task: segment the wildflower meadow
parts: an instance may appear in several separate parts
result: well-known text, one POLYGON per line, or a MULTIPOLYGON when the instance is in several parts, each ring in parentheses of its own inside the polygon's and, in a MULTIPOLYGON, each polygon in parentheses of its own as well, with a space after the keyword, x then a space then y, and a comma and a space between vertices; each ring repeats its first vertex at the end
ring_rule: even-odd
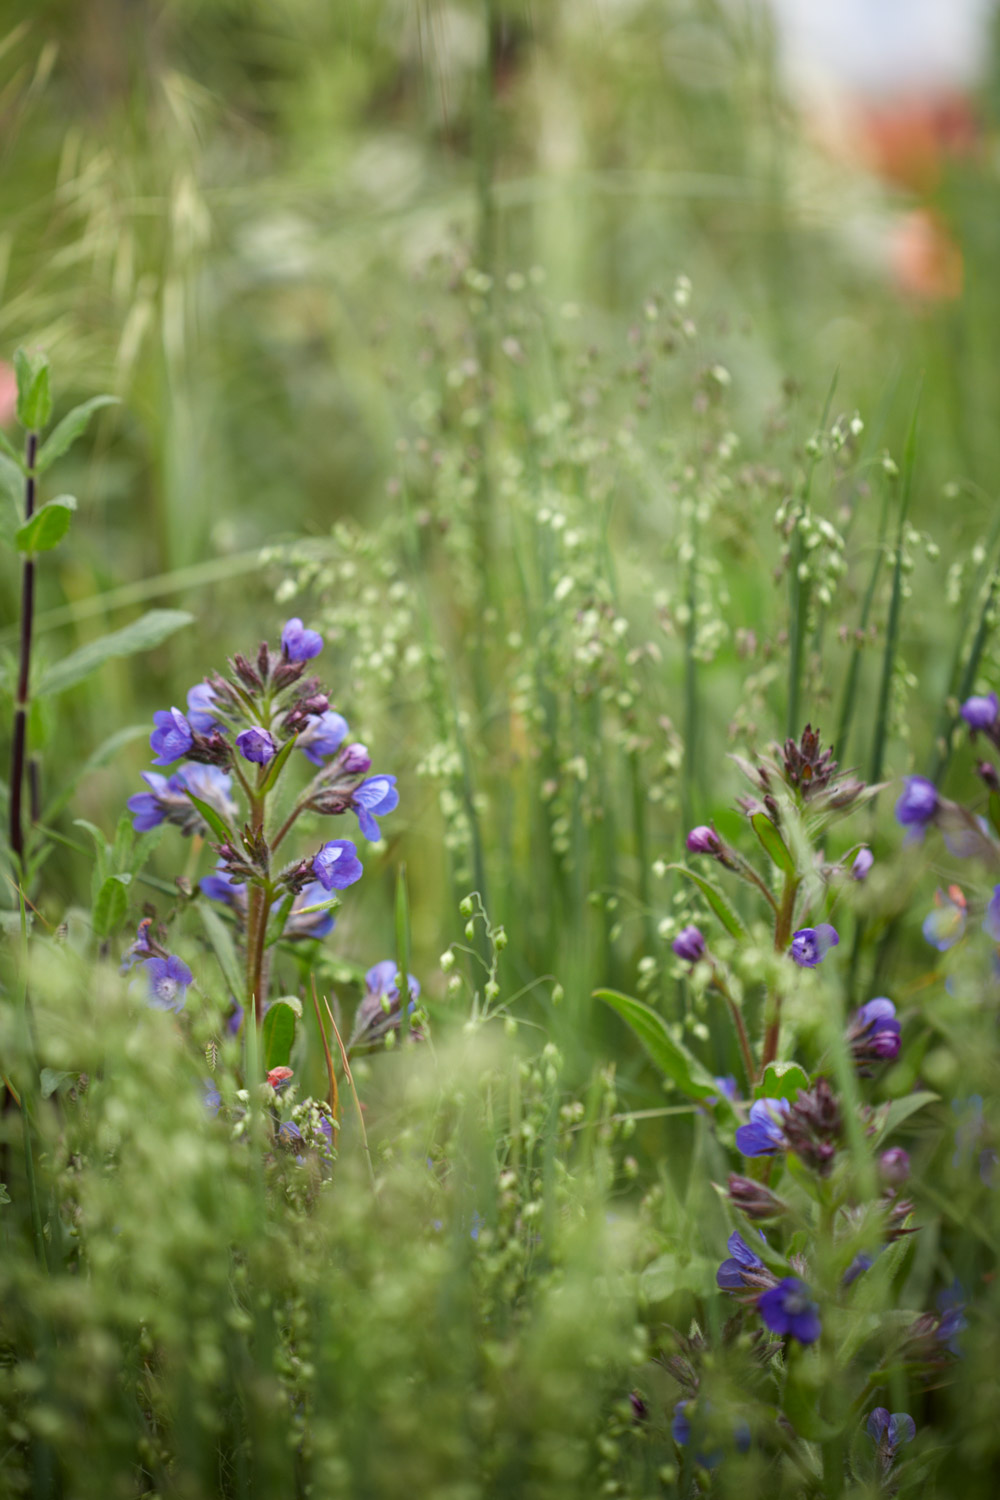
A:
POLYGON ((0 27, 0 577, 0 1495, 45 1500, 579 1500, 992 1498, 1000 1485, 1000 1283, 1000 558, 996 242, 1000 210, 1000 52, 990 11, 968 80, 858 104, 840 135, 796 87, 779 8, 705 0, 247 0, 11 1, 0 27))

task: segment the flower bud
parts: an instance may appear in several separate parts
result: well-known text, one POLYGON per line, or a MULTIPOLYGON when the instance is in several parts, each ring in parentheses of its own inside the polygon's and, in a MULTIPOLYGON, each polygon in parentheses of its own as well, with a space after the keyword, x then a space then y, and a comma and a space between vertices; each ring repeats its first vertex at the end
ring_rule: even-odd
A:
POLYGON ((733 1173, 729 1178, 728 1191, 730 1201, 747 1217, 753 1220, 762 1220, 779 1217, 788 1212, 787 1205, 769 1188, 762 1183, 733 1173))
POLYGON ((882 1179, 887 1183, 898 1186, 907 1180, 910 1170, 910 1159, 906 1150, 901 1147, 893 1147, 883 1152, 879 1160, 879 1169, 882 1179))
POLYGON ((705 954, 705 940, 699 929, 693 925, 688 925, 682 929, 672 944, 672 949, 676 956, 688 963, 697 963, 705 954))
POLYGON ((692 853, 717 855, 721 850, 721 840, 713 828, 706 825, 698 825, 688 833, 686 840, 686 849, 692 853))
POLYGON ((371 760, 366 746, 360 743, 353 743, 346 746, 340 753, 340 768, 346 774, 363 774, 371 768, 371 760))

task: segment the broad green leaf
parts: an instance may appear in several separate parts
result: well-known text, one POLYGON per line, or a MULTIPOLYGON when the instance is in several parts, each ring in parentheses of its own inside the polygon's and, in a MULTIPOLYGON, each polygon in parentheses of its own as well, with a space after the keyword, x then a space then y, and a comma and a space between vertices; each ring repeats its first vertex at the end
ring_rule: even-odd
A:
POLYGON ((280 775, 283 768, 296 743, 297 735, 293 735, 282 747, 271 761, 264 780, 257 795, 264 795, 271 790, 280 775))
POLYGON ((790 1062, 773 1062, 766 1068, 762 1081, 755 1090, 755 1098, 782 1098, 794 1102, 800 1090, 809 1091, 809 1078, 800 1065, 790 1062))
POLYGON ((15 353, 14 362, 18 390, 17 409, 17 418, 21 426, 28 430, 38 431, 47 424, 51 415, 51 398, 49 382, 49 365, 47 357, 41 353, 30 354, 20 347, 15 353))
POLYGON ((245 979, 240 967, 229 927, 206 902, 201 902, 198 908, 206 933, 214 951, 227 986, 233 998, 241 1002, 245 1000, 245 979))
POLYGON ((719 1093, 719 1086, 701 1063, 681 1044, 674 1040, 660 1015, 641 1001, 612 990, 596 990, 594 996, 609 1005, 626 1021, 660 1071, 691 1097, 702 1098, 719 1093))
POLYGON ((262 1025, 262 1047, 265 1073, 274 1068, 288 1065, 295 1034, 296 1016, 290 1005, 281 1000, 270 1005, 264 1017, 262 1025))
POLYGON ((96 901, 96 893, 107 878, 110 873, 108 869, 110 850, 103 832, 93 824, 83 819, 74 819, 74 825, 83 829, 89 834, 93 842, 96 856, 92 890, 95 894, 94 898, 96 901))
POLYGON ((751 816, 750 821, 762 846, 774 865, 788 875, 795 875, 795 863, 783 839, 771 819, 765 813, 759 812, 751 816))
POLYGON ((85 430, 94 411, 118 402, 119 398, 109 395, 99 395, 72 409, 58 424, 37 453, 35 469, 40 475, 59 457, 65 453, 85 430))
POLYGON ((40 1077, 40 1092, 42 1099, 47 1099, 57 1092, 66 1081, 76 1076, 69 1071, 60 1071, 46 1067, 41 1070, 40 1077))
POLYGON ((939 1099, 939 1095, 931 1091, 918 1091, 911 1094, 892 1101, 887 1108, 883 1134, 888 1135, 916 1112, 939 1099))
POLYGON ((102 883, 95 902, 93 912, 93 930, 100 938, 107 938, 120 927, 125 918, 127 910, 127 898, 124 884, 121 877, 112 875, 102 883))
POLYGON ((729 933, 734 937, 741 940, 747 938, 746 930, 738 916, 715 885, 704 877, 680 863, 675 863, 666 867, 682 874, 699 889, 715 914, 729 933))
POLYGON ((0 428, 0 453, 15 466, 19 473, 21 487, 23 488, 25 468, 23 458, 0 428))
POLYGON ((156 646, 194 618, 189 612, 174 610, 151 610, 129 625, 89 643, 53 665, 44 673, 35 691, 35 697, 50 696, 63 691, 81 681, 110 658, 127 656, 156 646))
POLYGON ((648 1302, 662 1302, 678 1291, 686 1291, 699 1296, 709 1296, 715 1291, 717 1262, 712 1262, 702 1257, 684 1258, 676 1252, 667 1252, 649 1264, 642 1272, 639 1279, 640 1294, 648 1302))
POLYGON ((15 543, 18 550, 24 553, 34 554, 50 550, 56 546, 68 532, 77 503, 75 496, 63 495, 55 498, 36 511, 32 518, 21 526, 15 534, 15 543))
POLYGON ((24 494, 25 486, 25 479, 23 471, 8 453, 0 451, 0 487, 14 502, 19 502, 24 494))
POLYGON ((208 803, 194 795, 189 789, 185 788, 188 798, 209 827, 221 841, 232 840, 233 834, 219 814, 208 803))

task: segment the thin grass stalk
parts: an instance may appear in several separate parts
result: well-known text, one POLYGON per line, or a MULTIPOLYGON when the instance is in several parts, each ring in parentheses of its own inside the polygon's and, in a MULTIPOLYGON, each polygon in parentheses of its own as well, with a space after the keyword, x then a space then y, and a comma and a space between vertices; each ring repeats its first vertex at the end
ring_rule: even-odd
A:
POLYGON ((411 945, 409 904, 405 862, 400 862, 397 874, 395 901, 395 932, 400 1004, 400 1028, 402 1042, 408 1040, 411 1028, 409 972, 411 945))
POLYGON ((887 737, 892 681, 902 602, 902 568, 904 529, 912 492, 919 400, 918 393, 905 446, 903 477, 897 533, 892 587, 870 765, 869 782, 876 783, 881 780, 887 737))
POLYGON ((377 1183, 366 1130, 363 1112, 351 1071, 347 1052, 328 1001, 324 995, 324 1004, 341 1056, 345 1076, 348 1082, 354 1104, 373 1193, 377 1196, 377 1183))
MULTIPOLYGON (((862 641, 856 638, 845 683, 837 729, 834 741, 841 762, 846 762, 849 736, 854 714, 860 673, 862 641)), ((884 541, 888 518, 890 491, 887 483, 884 489, 875 559, 863 603, 859 626, 862 637, 866 631, 884 558, 884 541)))
POLYGON ((984 649, 992 627, 991 617, 1000 585, 1000 569, 995 561, 991 564, 1000 535, 1000 515, 991 532, 985 559, 974 587, 969 594, 969 601, 957 634, 954 653, 948 679, 949 691, 943 704, 935 737, 935 755, 929 778, 938 786, 947 772, 953 750, 952 736, 956 720, 948 708, 947 697, 955 697, 960 704, 970 694, 984 649), (960 673, 962 650, 972 616, 973 602, 980 594, 992 566, 992 574, 980 612, 976 630, 964 668, 960 673))
MULTIPOLYGON (((820 456, 820 450, 810 455, 806 471, 800 500, 794 511, 789 560, 789 652, 786 731, 789 737, 797 739, 800 731, 800 705, 803 658, 809 598, 808 580, 800 578, 800 570, 804 557, 800 523, 809 501, 813 479, 820 456)), ((820 422, 821 430, 825 432, 840 370, 835 370, 829 387, 820 422)))
MULTIPOLYGON (((12 739, 9 799, 9 838, 11 849, 22 867, 24 857, 24 842, 22 804, 26 752, 34 610, 35 561, 30 551, 23 559, 19 637, 19 660, 12 739)), ((35 510, 36 487, 35 466, 39 433, 30 430, 26 438, 25 523, 31 520, 35 510)))

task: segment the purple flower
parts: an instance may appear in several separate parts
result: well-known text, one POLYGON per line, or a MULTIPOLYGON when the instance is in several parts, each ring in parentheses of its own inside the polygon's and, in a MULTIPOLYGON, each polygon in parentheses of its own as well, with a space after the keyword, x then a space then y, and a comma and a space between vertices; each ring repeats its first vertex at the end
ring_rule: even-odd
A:
POLYGON ((946 894, 938 889, 935 894, 935 905, 922 922, 923 935, 927 942, 941 952, 946 951, 959 942, 965 932, 966 918, 966 902, 963 894, 958 886, 951 886, 946 894))
POLYGON ((773 1332, 783 1336, 789 1335, 805 1345, 814 1342, 820 1337, 821 1327, 818 1307, 805 1283, 796 1277, 785 1277, 757 1299, 757 1307, 767 1327, 773 1332))
POLYGON ((899 1186, 908 1179, 910 1168, 910 1157, 903 1147, 892 1147, 883 1152, 879 1160, 879 1171, 884 1181, 893 1186, 899 1186))
POLYGON ((346 775, 363 774, 371 768, 371 761, 366 745, 356 742, 346 746, 340 754, 340 770, 346 775))
POLYGON ((688 925, 682 929, 672 943, 672 949, 675 955, 684 961, 692 964, 696 963, 703 957, 705 950, 705 939, 696 925, 688 925))
POLYGON ((162 823, 167 815, 163 794, 168 786, 168 779, 156 772, 142 772, 142 777, 151 789, 149 792, 135 794, 129 798, 126 805, 133 814, 133 829, 137 832, 148 831, 162 823))
POLYGON ((222 1103, 221 1095, 213 1078, 202 1079, 204 1105, 212 1115, 217 1115, 222 1103))
POLYGON ((188 722, 197 733, 208 734, 218 725, 212 711, 216 698, 215 692, 208 683, 200 683, 191 688, 187 694, 188 722))
POLYGON ((296 896, 285 924, 284 935, 287 939, 305 938, 322 939, 334 929, 335 920, 330 909, 311 911, 311 907, 322 907, 329 901, 329 893, 319 881, 309 884, 296 896))
POLYGON ((860 1252, 854 1258, 842 1276, 842 1286, 848 1287, 862 1274, 874 1265, 874 1256, 866 1252, 860 1252))
POLYGON ((983 931, 995 942, 1000 943, 1000 885, 996 885, 991 898, 986 908, 982 925, 983 931))
POLYGON ((901 1044, 900 1036, 901 1028, 897 1019, 893 1002, 886 997, 878 997, 868 1002, 857 1011, 848 1029, 846 1038, 856 1062, 863 1063, 896 1059, 899 1053, 901 1044))
MULTIPOLYGON (((723 1076, 716 1076, 713 1080, 719 1090, 720 1094, 731 1102, 735 1102, 739 1097, 739 1086, 734 1075, 725 1075, 723 1076)), ((718 1101, 716 1096, 706 1096, 705 1103, 714 1104, 718 1101)))
POLYGON ((821 924, 815 928, 803 928, 794 933, 789 955, 798 966, 812 968, 821 963, 830 947, 835 946, 839 943, 839 936, 834 928, 829 924, 821 924))
POLYGON ((913 1440, 915 1433, 915 1423, 908 1413, 898 1413, 890 1414, 886 1408, 879 1407, 870 1412, 865 1428, 879 1450, 879 1456, 890 1463, 902 1445, 913 1440))
POLYGON ((244 1007, 237 1001, 232 998, 232 1008, 226 1020, 226 1030, 228 1035, 234 1036, 238 1035, 244 1019, 244 1007))
POLYGON ((778 1098, 763 1098, 752 1103, 748 1124, 738 1128, 735 1137, 737 1149, 746 1156, 757 1156, 773 1154, 784 1147, 784 1119, 789 1115, 791 1107, 789 1100, 778 1098))
POLYGON ((719 1287, 726 1290, 741 1290, 748 1285, 762 1285, 760 1280, 754 1280, 753 1273, 764 1272, 768 1284, 773 1284, 774 1279, 766 1269, 764 1263, 747 1244, 738 1232, 733 1232, 726 1243, 731 1256, 721 1263, 717 1271, 716 1281, 719 1287), (751 1273, 748 1277, 743 1273, 751 1273))
POLYGON ((706 825, 698 825, 689 832, 686 838, 686 847, 689 852, 697 854, 717 854, 721 848, 721 841, 714 829, 706 825))
POLYGON ((157 950, 151 945, 150 936, 152 925, 152 919, 146 916, 138 924, 136 939, 130 946, 123 955, 120 973, 126 973, 141 959, 155 956, 157 950))
POLYGON ((935 1336, 956 1356, 960 1356, 962 1352, 958 1343, 958 1335, 969 1325, 964 1315, 965 1305, 964 1291, 957 1277, 950 1286, 938 1294, 936 1301, 940 1316, 935 1336))
POLYGON ((317 631, 305 628, 301 619, 296 617, 288 620, 282 630, 281 642, 284 655, 291 662, 304 662, 312 659, 319 655, 323 648, 323 638, 317 631))
POLYGON ((220 860, 214 873, 202 878, 199 883, 201 892, 209 899, 233 906, 245 904, 246 885, 235 880, 228 872, 220 860))
POLYGON ((351 840, 338 839, 326 843, 313 859, 312 872, 324 890, 343 889, 359 880, 363 873, 363 867, 357 853, 355 844, 351 840))
MULTIPOLYGON (((366 993, 357 1010, 350 1040, 351 1046, 362 1040, 366 1043, 377 1040, 387 1032, 398 1029, 401 1021, 400 992, 396 980, 399 965, 393 960, 384 960, 372 967, 365 975, 366 993)), ((420 993, 420 984, 413 975, 408 975, 409 1011, 413 1011, 420 993)))
POLYGON ((338 713, 329 709, 320 715, 311 715, 305 726, 298 736, 296 745, 315 766, 322 766, 324 757, 332 755, 338 750, 348 732, 348 725, 346 719, 338 713))
POLYGON ((689 1442, 691 1433, 691 1423, 686 1414, 686 1409, 690 1403, 686 1400, 680 1400, 675 1405, 671 1427, 672 1440, 680 1446, 684 1446, 689 1442))
POLYGON ((270 732, 258 726, 253 726, 239 733, 236 741, 237 747, 246 760, 263 765, 270 761, 276 753, 276 745, 270 732))
POLYGON ((971 696, 962 704, 960 712, 962 717, 973 732, 990 729, 994 727, 1000 714, 1000 703, 994 691, 985 696, 971 696))
POLYGON ((895 813, 898 822, 902 825, 922 829, 933 820, 939 805, 938 793, 933 783, 925 777, 914 775, 906 779, 903 791, 896 804, 895 813))
POLYGON ((874 857, 870 849, 866 846, 862 846, 855 858, 851 867, 851 877, 857 881, 863 881, 868 875, 874 864, 874 857))
POLYGON ((179 1013, 184 1007, 187 987, 191 984, 193 976, 186 964, 175 956, 171 955, 164 957, 154 957, 146 960, 142 966, 148 978, 150 995, 149 1003, 153 1008, 173 1011, 179 1013))
POLYGON ((371 841, 377 841, 382 837, 374 815, 383 816, 395 810, 399 802, 395 776, 379 774, 362 782, 351 794, 352 805, 356 813, 362 834, 371 841))
POLYGON ((168 710, 155 712, 153 716, 155 728, 150 738, 150 745, 155 753, 154 765, 168 766, 185 756, 193 746, 193 734, 187 719, 175 706, 168 710))

